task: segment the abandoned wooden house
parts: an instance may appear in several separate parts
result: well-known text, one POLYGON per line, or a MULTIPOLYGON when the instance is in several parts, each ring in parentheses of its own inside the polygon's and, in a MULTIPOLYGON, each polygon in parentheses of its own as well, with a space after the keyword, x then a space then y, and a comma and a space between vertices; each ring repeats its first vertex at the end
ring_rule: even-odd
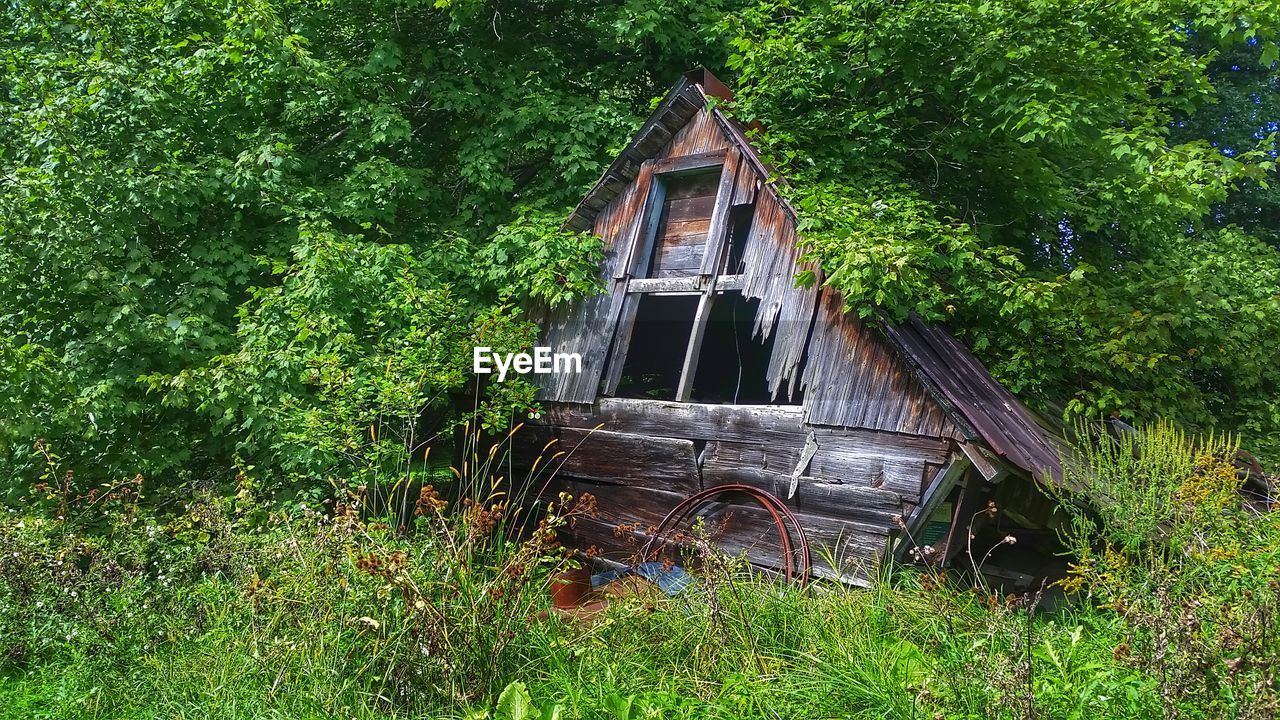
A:
MULTIPOLYGON (((564 451, 543 469, 551 478, 535 489, 544 494, 591 492, 597 499, 600 517, 576 523, 573 542, 623 560, 635 539, 690 493, 733 482, 770 491, 793 509, 815 549, 814 573, 859 583, 884 555, 927 546, 929 560, 945 562, 962 550, 975 516, 988 533, 1029 539, 1046 532, 1052 506, 1034 487, 1061 474, 1054 438, 1010 392, 997 383, 975 357, 945 330, 914 318, 900 325, 868 321, 846 312, 841 295, 822 286, 819 268, 801 259, 794 212, 772 183, 770 174, 740 126, 707 100, 730 95, 716 78, 702 70, 683 76, 566 222, 568 227, 592 231, 603 240, 605 293, 553 311, 544 321, 543 346, 582 357, 581 373, 540 375, 542 414, 517 435, 515 457, 527 468, 539 454, 564 451), (795 278, 802 270, 819 274, 818 283, 798 288, 795 278), (982 511, 991 499, 1003 509, 995 518, 982 511)), ((762 566, 778 565, 777 550, 746 543, 750 523, 765 523, 761 509, 727 503, 709 510, 737 519, 721 523, 719 542, 762 566)))

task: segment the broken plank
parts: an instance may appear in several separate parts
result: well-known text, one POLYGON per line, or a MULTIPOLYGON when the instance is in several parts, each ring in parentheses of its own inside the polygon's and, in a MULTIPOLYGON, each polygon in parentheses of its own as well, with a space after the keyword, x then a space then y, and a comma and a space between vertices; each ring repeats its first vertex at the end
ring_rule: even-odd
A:
POLYGON ((906 458, 864 453, 840 452, 820 444, 806 471, 808 475, 842 483, 874 488, 881 488, 895 492, 912 503, 918 500, 924 469, 924 460, 917 458, 906 458))
POLYGON ((917 458, 929 463, 940 464, 945 461, 950 451, 949 442, 941 438, 895 432, 854 428, 842 428, 819 425, 811 425, 820 446, 839 451, 907 458, 917 458))

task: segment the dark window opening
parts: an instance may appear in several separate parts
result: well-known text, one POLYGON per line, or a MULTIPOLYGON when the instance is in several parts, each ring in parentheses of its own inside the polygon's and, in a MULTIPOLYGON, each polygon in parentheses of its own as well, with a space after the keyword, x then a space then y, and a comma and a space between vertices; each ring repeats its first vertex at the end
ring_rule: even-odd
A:
POLYGON ((699 300, 699 296, 674 296, 644 295, 639 298, 635 320, 632 328, 625 359, 615 394, 619 397, 670 400, 675 398, 699 300))
POLYGON ((745 251, 749 236, 754 212, 754 205, 743 205, 735 207, 730 211, 727 256, 723 273, 729 275, 742 274, 745 270, 745 251))
MULTIPOLYGON (((745 299, 740 291, 721 293, 714 299, 700 353, 697 371, 692 388, 692 401, 728 404, 769 404, 775 402, 770 394, 767 381, 768 365, 773 346, 773 337, 765 340, 752 336, 759 300, 745 299)), ((798 389, 794 398, 781 397, 777 402, 799 404, 802 392, 798 389)))

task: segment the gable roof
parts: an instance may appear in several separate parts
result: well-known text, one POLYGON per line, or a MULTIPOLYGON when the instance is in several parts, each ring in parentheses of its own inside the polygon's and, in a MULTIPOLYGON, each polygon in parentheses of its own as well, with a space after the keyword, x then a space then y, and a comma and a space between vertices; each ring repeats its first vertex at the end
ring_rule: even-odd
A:
MULTIPOLYGON (((597 215, 637 177, 644 162, 656 157, 662 149, 697 112, 708 108, 710 99, 729 101, 734 97, 726 86, 706 69, 699 69, 683 74, 646 122, 642 125, 626 148, 622 151, 579 203, 564 223, 566 229, 589 230, 597 215)), ((754 147, 749 143, 741 126, 715 108, 710 114, 761 179, 769 179, 771 172, 754 147)), ((775 198, 794 220, 795 212, 783 197, 775 198)))
MULTIPOLYGON (((982 363, 943 327, 926 324, 914 314, 900 325, 882 321, 877 323, 892 349, 966 437, 980 440, 996 454, 1042 482, 1056 482, 1063 474, 1056 444, 1030 411, 1008 390, 995 380, 982 363)), ((658 156, 665 146, 698 112, 706 110, 757 177, 761 188, 783 212, 794 238, 796 212, 773 184, 785 181, 772 172, 749 141, 742 126, 717 109, 709 99, 732 100, 732 93, 710 72, 702 69, 683 74, 631 141, 588 192, 564 223, 566 229, 590 230, 598 215, 637 178, 644 163, 658 156)))

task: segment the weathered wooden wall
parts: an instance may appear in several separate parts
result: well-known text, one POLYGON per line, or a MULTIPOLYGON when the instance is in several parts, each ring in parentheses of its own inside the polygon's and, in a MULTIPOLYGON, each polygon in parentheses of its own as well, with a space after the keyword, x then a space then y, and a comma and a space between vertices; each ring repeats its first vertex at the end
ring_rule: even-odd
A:
MULTIPOLYGON (((544 457, 534 490, 552 498, 559 491, 595 494, 601 514, 597 521, 578 523, 574 540, 584 549, 594 544, 621 561, 634 549, 614 534, 615 526, 627 522, 654 524, 681 499, 704 488, 735 482, 758 486, 784 499, 798 514, 819 555, 839 558, 835 568, 819 558, 816 573, 859 583, 886 549, 889 536, 919 500, 923 488, 946 460, 951 449, 945 440, 900 433, 808 425, 800 407, 719 405, 604 398, 593 404, 548 403, 539 424, 527 426, 513 437, 514 455, 522 467, 530 467, 540 454, 544 457), (802 463, 806 441, 817 446, 809 459, 802 463), (788 498, 794 477, 795 493, 788 498)), ((718 540, 730 552, 740 547, 751 523, 769 522, 762 512, 745 506, 733 508, 734 522, 718 540)), ((758 549, 751 559, 761 565, 777 564, 779 558, 760 556, 758 549)))
MULTIPOLYGON (((534 480, 536 493, 590 492, 597 497, 601 518, 581 522, 575 529, 580 548, 596 545, 622 559, 635 549, 613 531, 621 523, 655 524, 681 499, 701 489, 731 483, 747 483, 782 497, 800 517, 821 558, 836 557, 835 567, 820 561, 817 573, 859 582, 885 550, 901 519, 909 516, 955 451, 953 441, 965 437, 888 340, 844 310, 841 297, 817 283, 797 288, 798 273, 821 274, 815 263, 804 261, 794 212, 772 184, 770 173, 736 124, 705 104, 704 87, 681 81, 567 222, 568 227, 593 230, 603 240, 606 293, 559 309, 544 324, 544 345, 582 356, 582 373, 539 376, 545 415, 514 437, 514 456, 526 468, 541 454, 547 461, 534 480), (759 302, 753 322, 755 336, 773 341, 765 379, 774 399, 786 402, 802 387, 804 406, 735 406, 609 398, 626 354, 639 291, 657 291, 658 283, 685 292, 718 287, 717 282, 759 302), (722 244, 741 217, 750 217, 739 267, 718 276, 722 244)), ((731 551, 743 546, 754 525, 769 522, 759 510, 739 505, 720 542, 731 551)), ((778 561, 755 549, 751 560, 766 566, 778 561)))
POLYGON ((961 437, 942 408, 912 374, 909 367, 875 328, 861 321, 856 315, 844 312, 843 301, 839 294, 828 288, 823 291, 817 318, 809 345, 803 381, 806 392, 807 419, 813 423, 899 432, 935 437, 961 437))
POLYGON ((672 198, 656 198, 655 169, 678 159, 722 153, 733 183, 723 215, 732 207, 751 206, 751 223, 743 253, 743 275, 739 286, 745 297, 761 301, 753 324, 756 337, 774 339, 767 375, 768 387, 776 398, 793 397, 800 383, 800 371, 814 318, 818 287, 797 288, 795 278, 800 271, 818 272, 817 264, 803 261, 793 215, 768 182, 766 172, 750 148, 735 140, 731 123, 717 111, 697 110, 650 158, 638 163, 635 173, 594 217, 591 230, 602 238, 606 257, 600 272, 607 283, 607 293, 558 309, 545 321, 543 343, 557 352, 578 353, 583 359, 583 373, 571 376, 543 376, 541 398, 563 402, 589 402, 598 395, 609 348, 622 316, 629 279, 646 275, 639 268, 651 267, 647 259, 634 257, 649 226, 656 226, 656 245, 651 278, 670 278, 706 274, 709 269, 703 261, 709 236, 724 231, 725 219, 712 216, 716 189, 699 185, 678 188, 672 198))
POLYGON ((594 217, 592 231, 602 239, 605 256, 600 274, 607 282, 607 292, 557 309, 545 320, 542 344, 560 353, 578 353, 582 359, 582 372, 536 376, 541 385, 541 396, 549 400, 569 402, 591 402, 598 394, 601 378, 626 295, 626 284, 636 264, 631 252, 647 223, 657 221, 656 208, 646 208, 653 188, 654 165, 661 160, 726 150, 729 145, 728 138, 712 116, 704 111, 696 111, 680 126, 657 125, 669 140, 655 155, 639 164, 633 179, 620 188, 617 195, 594 217))

